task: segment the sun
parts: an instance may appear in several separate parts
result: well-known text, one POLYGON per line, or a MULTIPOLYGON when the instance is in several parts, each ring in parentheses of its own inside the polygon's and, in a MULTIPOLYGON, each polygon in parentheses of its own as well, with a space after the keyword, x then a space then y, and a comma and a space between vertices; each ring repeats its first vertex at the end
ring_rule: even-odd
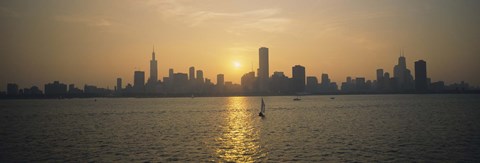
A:
POLYGON ((241 66, 240 62, 236 61, 235 62, 234 60, 233 65, 235 68, 240 68, 241 66))

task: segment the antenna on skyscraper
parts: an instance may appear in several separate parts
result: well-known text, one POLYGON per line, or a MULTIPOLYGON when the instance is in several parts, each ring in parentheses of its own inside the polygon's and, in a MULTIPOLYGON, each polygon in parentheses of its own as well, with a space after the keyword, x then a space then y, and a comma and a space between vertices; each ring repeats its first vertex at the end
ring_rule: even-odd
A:
POLYGON ((253 61, 251 61, 251 71, 254 72, 253 69, 253 61))

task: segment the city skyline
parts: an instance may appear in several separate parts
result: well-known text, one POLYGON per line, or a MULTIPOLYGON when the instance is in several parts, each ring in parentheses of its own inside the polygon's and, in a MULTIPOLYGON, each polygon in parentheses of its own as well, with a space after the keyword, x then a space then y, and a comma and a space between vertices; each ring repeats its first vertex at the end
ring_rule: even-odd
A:
POLYGON ((171 68, 169 70, 169 76, 163 77, 163 81, 158 79, 158 71, 157 62, 155 55, 155 50, 153 47, 150 63, 150 75, 147 77, 145 71, 134 70, 134 76, 133 83, 128 83, 123 87, 122 77, 116 78, 116 85, 113 90, 92 85, 85 84, 83 90, 75 87, 75 84, 65 84, 57 80, 52 83, 48 83, 44 85, 44 94, 38 86, 27 87, 23 89, 15 83, 8 83, 6 92, 0 92, 1 96, 9 98, 54 98, 95 97, 146 97, 195 96, 193 95, 206 96, 257 95, 295 95, 318 94, 339 94, 394 93, 467 93, 478 92, 479 87, 472 86, 468 83, 463 81, 459 83, 449 84, 446 85, 444 81, 432 81, 427 74, 427 62, 423 60, 414 61, 414 69, 415 75, 407 66, 407 61, 402 49, 397 64, 393 66, 393 76, 388 72, 381 69, 376 69, 376 78, 372 80, 359 76, 355 77, 347 76, 345 82, 332 82, 327 73, 322 73, 320 83, 316 76, 307 75, 305 66, 300 65, 296 65, 291 68, 291 77, 286 76, 284 72, 278 71, 274 71, 271 76, 268 75, 269 69, 269 49, 266 47, 260 47, 258 51, 259 60, 257 74, 253 70, 253 63, 252 70, 241 77, 241 83, 237 84, 230 81, 225 81, 224 74, 217 74, 217 81, 215 84, 210 78, 204 78, 203 71, 199 69, 195 71, 195 66, 189 67, 188 73, 178 72, 171 68))
MULTIPOLYGON (((106 86, 105 88, 117 91, 118 86, 123 89, 122 85, 131 85, 134 93, 148 93, 150 88, 150 93, 155 93, 155 85, 159 82, 165 83, 172 80, 177 74, 189 81, 198 80, 203 83, 207 80, 213 84, 218 85, 218 79, 220 74, 222 76, 220 81, 222 86, 226 82, 243 86, 243 79, 245 75, 249 75, 255 79, 251 79, 259 82, 251 85, 258 85, 258 93, 271 93, 268 87, 272 84, 270 81, 278 73, 292 80, 295 84, 291 85, 292 89, 298 92, 308 91, 309 84, 308 80, 315 81, 315 84, 319 86, 318 91, 325 93, 331 93, 337 91, 348 92, 349 88, 344 88, 344 84, 350 83, 349 80, 361 79, 364 83, 368 81, 373 82, 378 82, 384 79, 390 80, 391 73, 391 79, 395 79, 396 86, 397 91, 406 90, 415 90, 420 92, 424 92, 428 90, 428 86, 434 82, 442 82, 442 85, 459 84, 468 83, 468 81, 459 81, 451 83, 446 83, 442 80, 432 81, 427 74, 427 65, 423 58, 414 62, 413 71, 409 69, 406 57, 402 48, 400 51, 397 64, 393 66, 393 70, 390 72, 382 68, 376 69, 375 78, 366 78, 365 75, 351 76, 346 76, 343 81, 332 81, 327 72, 317 76, 321 79, 319 82, 316 75, 307 74, 306 67, 299 64, 293 65, 289 76, 287 72, 273 70, 269 75, 269 47, 259 47, 258 52, 259 60, 256 71, 253 71, 254 66, 252 63, 252 71, 245 72, 238 83, 230 81, 225 81, 223 73, 217 73, 216 78, 204 78, 203 71, 199 69, 195 71, 195 66, 189 67, 187 72, 180 71, 176 71, 172 68, 168 69, 169 73, 167 76, 163 76, 163 80, 159 79, 158 74, 158 67, 156 57, 155 48, 153 48, 151 55, 151 59, 148 66, 150 71, 139 70, 135 69, 131 82, 125 81, 125 77, 117 77, 112 87, 106 86), (335 84, 334 88, 329 84, 335 84), (148 72, 149 76, 144 75, 148 72), (419 77, 420 81, 415 80, 419 77), (299 86, 300 82, 304 84, 299 86), (216 79, 213 83, 212 79, 216 79), (339 86, 341 82, 342 87, 339 86), (421 86, 418 86, 420 82, 421 86)), ((20 86, 14 82, 10 82, 6 85, 16 84, 19 89, 24 87, 28 88, 31 86, 20 86)), ((75 83, 69 83, 69 90, 74 89, 78 90, 78 88, 74 87, 75 83)), ((97 89, 97 85, 89 85, 89 83, 84 83, 85 87, 93 86, 97 89)), ((238 62, 234 62, 234 67, 238 67, 238 62)), ((58 84, 60 80, 52 80, 58 84)), ((473 88, 478 88, 478 86, 473 85, 473 88)), ((33 88, 39 85, 32 85, 33 88)), ((98 87, 103 90, 102 86, 98 87)), ((67 85, 64 86, 66 90, 67 85)), ((186 87, 187 85, 181 86, 186 87)))
POLYGON ((16 83, 23 87, 38 86, 57 80, 78 85, 91 84, 112 89, 115 85, 115 79, 121 76, 124 83, 133 83, 132 71, 139 70, 149 74, 150 65, 146 61, 151 60, 151 45, 155 45, 159 79, 169 75, 168 69, 172 68, 177 72, 188 72, 191 66, 203 70, 205 78, 212 79, 215 83, 217 73, 224 74, 225 80, 240 83, 242 75, 258 67, 258 48, 264 46, 269 48, 270 76, 275 71, 281 71, 291 78, 290 68, 298 64, 306 67, 306 75, 320 77, 324 73, 329 74, 330 81, 339 83, 343 82, 346 76, 361 77, 372 80, 376 78, 375 70, 381 69, 393 76, 392 64, 394 66, 402 48, 407 59, 406 65, 413 73, 414 62, 422 59, 427 61, 428 76, 434 81, 444 80, 447 84, 465 81, 476 87, 480 84, 480 77, 471 74, 479 74, 480 66, 476 61, 480 59, 478 41, 480 22, 478 16, 480 11, 476 9, 480 2, 464 1, 458 2, 440 1, 404 2, 350 1, 346 2, 326 1, 311 1, 294 5, 287 1, 265 1, 253 6, 248 2, 220 2, 207 5, 193 1, 160 1, 143 2, 121 1, 82 1, 81 4, 49 1, 22 2, 18 1, 0 1, 0 20, 3 24, 0 31, 5 38, 1 40, 0 51, 2 58, 0 62, 0 90, 6 90, 6 83, 16 83), (139 13, 139 17, 128 12, 139 13))

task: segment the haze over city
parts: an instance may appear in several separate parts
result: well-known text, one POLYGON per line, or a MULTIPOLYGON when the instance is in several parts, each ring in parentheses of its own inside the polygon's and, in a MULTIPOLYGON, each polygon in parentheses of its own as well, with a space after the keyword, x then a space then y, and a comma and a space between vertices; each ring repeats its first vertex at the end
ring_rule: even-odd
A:
POLYGON ((428 61, 428 77, 435 81, 443 80, 448 84, 465 81, 476 87, 480 84, 480 66, 478 62, 480 58, 480 18, 479 1, 471 1, 304 1, 300 2, 290 1, 207 1, 146 1, 104 1, 0 1, 0 34, 2 38, 0 42, 0 90, 5 90, 6 83, 17 82, 21 87, 40 86, 55 80, 78 85, 91 84, 113 88, 117 77, 122 77, 125 83, 133 83, 133 71, 140 70, 148 72, 151 53, 154 45, 157 56, 159 77, 168 76, 168 69, 172 68, 179 72, 187 72, 190 65, 203 70, 205 77, 215 81, 217 74, 225 74, 225 80, 239 83, 242 75, 258 68, 258 48, 264 46, 269 48, 270 72, 281 71, 291 77, 291 67, 298 64, 306 67, 306 75, 319 77, 323 73, 328 73, 333 81, 340 83, 348 76, 359 76, 375 80, 375 70, 381 68, 391 73, 402 48, 407 59, 407 67, 413 69, 413 62, 422 59, 428 61))

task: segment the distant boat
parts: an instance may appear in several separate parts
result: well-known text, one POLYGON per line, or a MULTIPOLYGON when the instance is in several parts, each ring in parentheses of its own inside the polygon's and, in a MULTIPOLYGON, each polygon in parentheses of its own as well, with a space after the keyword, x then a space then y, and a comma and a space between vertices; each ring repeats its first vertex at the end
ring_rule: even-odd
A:
POLYGON ((260 118, 261 117, 265 117, 265 104, 263 99, 262 97, 261 105, 261 109, 259 113, 260 118))
POLYGON ((334 97, 330 97, 331 100, 332 98, 332 100, 336 98, 334 97))
POLYGON ((296 101, 300 101, 301 100, 297 95, 297 97, 292 100, 296 101))

